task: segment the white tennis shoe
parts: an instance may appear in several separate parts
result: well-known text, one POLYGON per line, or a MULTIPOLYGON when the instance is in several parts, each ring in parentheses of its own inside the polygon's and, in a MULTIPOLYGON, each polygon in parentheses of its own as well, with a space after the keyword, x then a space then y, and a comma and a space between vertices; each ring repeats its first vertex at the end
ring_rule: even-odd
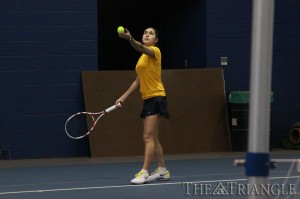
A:
POLYGON ((137 185, 143 184, 147 182, 148 182, 149 174, 147 171, 142 171, 138 172, 135 176, 135 178, 131 180, 131 183, 137 185))
POLYGON ((158 169, 157 169, 148 177, 148 181, 157 181, 155 180, 164 181, 170 180, 170 172, 168 170, 162 171, 158 169))

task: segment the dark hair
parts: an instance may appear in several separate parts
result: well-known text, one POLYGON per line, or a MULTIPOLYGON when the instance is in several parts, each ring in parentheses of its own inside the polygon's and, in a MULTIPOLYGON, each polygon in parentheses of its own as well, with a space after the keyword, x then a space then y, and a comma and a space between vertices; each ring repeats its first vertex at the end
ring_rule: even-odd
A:
MULTIPOLYGON (((152 26, 149 27, 148 28, 152 28, 154 30, 157 39, 159 39, 159 33, 158 33, 158 30, 152 26)), ((155 46, 159 47, 158 43, 155 44, 155 46)), ((146 28, 147 29, 147 28, 146 28)), ((159 41, 159 40, 158 41, 159 41)))
POLYGON ((154 30, 154 31, 156 35, 156 38, 159 38, 159 34, 157 29, 153 27, 148 27, 151 28, 154 30))

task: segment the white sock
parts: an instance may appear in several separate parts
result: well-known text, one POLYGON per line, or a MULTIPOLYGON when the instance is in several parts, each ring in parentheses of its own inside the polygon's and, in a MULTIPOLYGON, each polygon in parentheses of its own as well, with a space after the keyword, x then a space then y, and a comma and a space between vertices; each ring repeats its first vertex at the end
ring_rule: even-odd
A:
POLYGON ((162 172, 166 172, 166 168, 164 167, 158 167, 158 170, 162 172))
POLYGON ((142 169, 141 172, 145 173, 145 174, 149 175, 148 170, 142 169))

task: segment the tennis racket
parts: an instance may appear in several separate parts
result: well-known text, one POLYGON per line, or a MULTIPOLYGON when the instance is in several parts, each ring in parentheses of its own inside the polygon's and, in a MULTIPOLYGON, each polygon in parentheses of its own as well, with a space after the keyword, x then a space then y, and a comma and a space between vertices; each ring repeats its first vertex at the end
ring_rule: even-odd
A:
POLYGON ((94 129, 100 118, 104 116, 106 114, 118 108, 117 105, 114 105, 100 112, 79 112, 72 115, 66 120, 65 125, 65 131, 68 136, 73 139, 81 139, 89 135, 94 129), (87 123, 91 123, 90 127, 88 127, 87 123))

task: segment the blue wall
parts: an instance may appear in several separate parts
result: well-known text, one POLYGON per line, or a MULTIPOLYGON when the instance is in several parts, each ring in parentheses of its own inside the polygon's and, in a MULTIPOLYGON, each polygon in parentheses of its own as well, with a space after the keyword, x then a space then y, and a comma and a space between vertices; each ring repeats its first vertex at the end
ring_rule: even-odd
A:
POLYGON ((273 135, 273 143, 276 144, 283 138, 287 138, 287 133, 292 125, 296 122, 300 121, 300 104, 299 100, 300 96, 300 62, 299 58, 300 52, 300 1, 294 0, 289 0, 285 1, 281 0, 276 0, 276 8, 274 32, 273 69, 273 90, 275 93, 275 100, 272 107, 273 115, 272 121, 273 135))
MULTIPOLYGON (((272 130, 271 137, 272 148, 281 146, 282 139, 287 138, 288 132, 292 124, 300 120, 300 105, 299 101, 300 95, 299 89, 300 81, 300 61, 298 58, 300 54, 300 1, 296 0, 276 0, 275 5, 273 65, 272 85, 272 89, 274 93, 274 102, 272 103, 271 126, 272 130)), ((232 91, 243 90, 249 90, 250 54, 251 33, 252 1, 250 0, 245 1, 233 0, 219 1, 221 0, 209 0, 207 3, 207 67, 220 67, 220 56, 228 56, 228 65, 224 69, 227 95, 232 91)))
POLYGON ((98 68, 97 43, 97 0, 91 0, 5 0, 0 0, 0 7, 0 125, 0 149, 8 149, 12 159, 23 158, 85 156, 89 154, 88 140, 77 141, 69 140, 64 132, 64 122, 69 115, 84 108, 80 71, 85 70, 94 70, 98 68))

